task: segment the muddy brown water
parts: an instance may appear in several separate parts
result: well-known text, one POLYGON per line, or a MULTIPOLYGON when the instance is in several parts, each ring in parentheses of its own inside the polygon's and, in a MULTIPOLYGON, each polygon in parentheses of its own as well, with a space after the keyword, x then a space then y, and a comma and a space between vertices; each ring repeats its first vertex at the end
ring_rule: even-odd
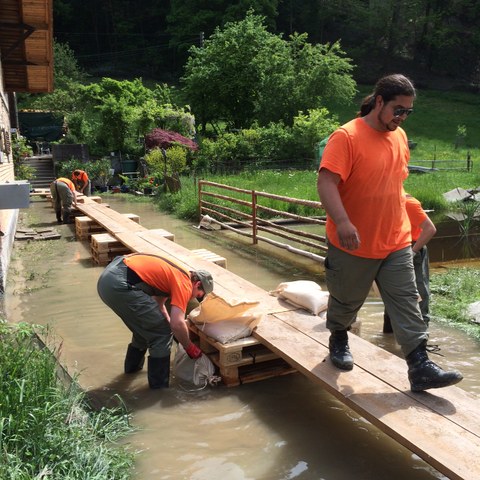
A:
MULTIPOLYGON (((309 380, 298 374, 274 378, 233 388, 219 387, 188 392, 173 380, 170 390, 149 391, 144 370, 136 375, 123 375, 122 370, 125 349, 130 336, 123 324, 100 300, 96 291, 96 282, 103 268, 91 262, 88 242, 76 242, 72 225, 57 226, 63 238, 40 245, 43 270, 32 275, 32 259, 13 256, 5 298, 6 316, 13 322, 25 321, 50 325, 54 331, 61 362, 99 404, 111 404, 115 395, 121 396, 132 413, 132 423, 139 430, 124 440, 137 453, 134 479, 140 480, 313 480, 440 479, 445 477, 309 380)), ((283 254, 278 258, 271 255, 271 247, 252 248, 229 233, 200 231, 191 224, 160 214, 151 204, 129 203, 113 195, 105 201, 121 213, 136 213, 146 228, 163 228, 175 234, 175 241, 189 249, 205 248, 227 258, 228 269, 267 290, 273 290, 280 282, 298 279, 313 279, 323 285, 322 267, 309 268, 312 262, 283 254)), ((435 357, 443 366, 459 368, 465 376, 460 388, 480 394, 479 344, 462 333, 431 322, 431 343, 439 344, 445 357, 435 357)), ((362 337, 399 355, 399 349, 392 337, 381 333, 383 306, 379 299, 371 297, 361 310, 362 337)), ((33 228, 54 224, 54 212, 45 200, 35 200, 28 214, 33 220, 33 228)))

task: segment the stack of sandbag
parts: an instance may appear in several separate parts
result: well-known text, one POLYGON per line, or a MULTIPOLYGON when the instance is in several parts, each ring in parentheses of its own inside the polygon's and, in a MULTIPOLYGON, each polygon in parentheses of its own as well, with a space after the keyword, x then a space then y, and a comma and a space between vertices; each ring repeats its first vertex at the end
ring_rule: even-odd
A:
POLYGON ((322 312, 327 309, 329 294, 327 291, 323 291, 320 285, 315 282, 307 280, 296 280, 298 281, 284 282, 279 284, 275 290, 268 292, 273 296, 283 299, 292 305, 296 307, 302 308, 310 312, 315 315, 318 315, 322 312))
POLYGON ((228 302, 214 293, 210 293, 206 298, 199 306, 190 312, 189 318, 196 327, 210 337, 223 344, 229 343, 236 340, 250 336, 253 330, 258 324, 261 318, 260 314, 252 311, 254 307, 258 306, 259 302, 236 301, 228 302))

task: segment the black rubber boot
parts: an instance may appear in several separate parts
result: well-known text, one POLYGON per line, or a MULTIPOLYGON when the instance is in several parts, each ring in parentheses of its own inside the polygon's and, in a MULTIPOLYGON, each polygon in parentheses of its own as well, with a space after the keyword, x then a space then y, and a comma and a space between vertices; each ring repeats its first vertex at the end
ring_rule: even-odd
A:
POLYGON ((384 312, 384 318, 383 329, 383 333, 393 333, 393 331, 390 318, 386 312, 384 312))
POLYGON ((353 357, 350 351, 348 343, 348 335, 346 330, 339 330, 335 331, 332 331, 329 341, 330 358, 333 364, 338 368, 342 370, 352 370, 354 362, 353 357))
POLYGON ((445 371, 429 359, 426 349, 426 341, 424 341, 406 357, 408 368, 408 375, 411 387, 411 391, 418 392, 433 388, 441 388, 456 384, 463 379, 461 373, 455 370, 451 371, 445 371))
POLYGON ((56 218, 58 223, 62 223, 62 220, 61 215, 58 211, 56 214, 56 218))
POLYGON ((144 364, 146 350, 141 350, 135 347, 131 344, 129 344, 127 350, 124 363, 124 373, 134 373, 142 369, 144 364))
POLYGON ((157 358, 149 356, 148 359, 148 377, 149 387, 152 389, 169 388, 170 363, 170 357, 168 356, 157 358))

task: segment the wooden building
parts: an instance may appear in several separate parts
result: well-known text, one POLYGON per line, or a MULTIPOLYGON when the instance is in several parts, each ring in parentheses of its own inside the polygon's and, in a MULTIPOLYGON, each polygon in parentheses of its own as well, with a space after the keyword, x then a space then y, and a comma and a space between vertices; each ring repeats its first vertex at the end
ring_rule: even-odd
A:
MULTIPOLYGON (((45 93, 53 91, 53 0, 0 0, 0 185, 14 181, 14 168, 12 152, 12 136, 17 135, 16 125, 16 105, 15 96, 16 92, 45 93)), ((6 280, 6 275, 18 217, 18 208, 4 208, 0 203, 0 291, 3 292, 6 280)))

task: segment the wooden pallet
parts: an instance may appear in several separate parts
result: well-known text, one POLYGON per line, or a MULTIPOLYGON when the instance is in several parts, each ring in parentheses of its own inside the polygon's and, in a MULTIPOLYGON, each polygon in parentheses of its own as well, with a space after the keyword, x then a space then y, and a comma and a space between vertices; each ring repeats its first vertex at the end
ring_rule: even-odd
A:
MULTIPOLYGON (((105 266, 117 256, 132 253, 132 251, 120 241, 109 233, 99 233, 91 235, 91 251, 92 257, 95 263, 105 266)), ((156 229, 152 231, 159 235, 172 241, 174 241, 174 235, 171 233, 163 229, 156 229)))
MULTIPOLYGON (((75 224, 76 238, 79 240, 89 240, 93 234, 101 233, 105 233, 105 228, 87 216, 80 216, 75 218, 75 224)), ((140 221, 140 217, 138 215, 127 213, 129 214, 124 214, 125 217, 137 223, 141 222, 140 221)))
POLYGON ((226 269, 227 267, 227 262, 226 258, 220 256, 206 249, 196 249, 191 252, 198 256, 205 260, 210 261, 226 269))
POLYGON ((105 266, 117 256, 131 253, 131 251, 114 237, 108 233, 91 234, 91 250, 92 258, 96 264, 105 266))
POLYGON ((256 339, 251 336, 225 344, 223 344, 206 335, 191 322, 189 321, 190 338, 199 345, 202 350, 216 366, 224 384, 229 387, 237 386, 243 384, 292 373, 297 371, 281 358, 269 350, 256 339))

